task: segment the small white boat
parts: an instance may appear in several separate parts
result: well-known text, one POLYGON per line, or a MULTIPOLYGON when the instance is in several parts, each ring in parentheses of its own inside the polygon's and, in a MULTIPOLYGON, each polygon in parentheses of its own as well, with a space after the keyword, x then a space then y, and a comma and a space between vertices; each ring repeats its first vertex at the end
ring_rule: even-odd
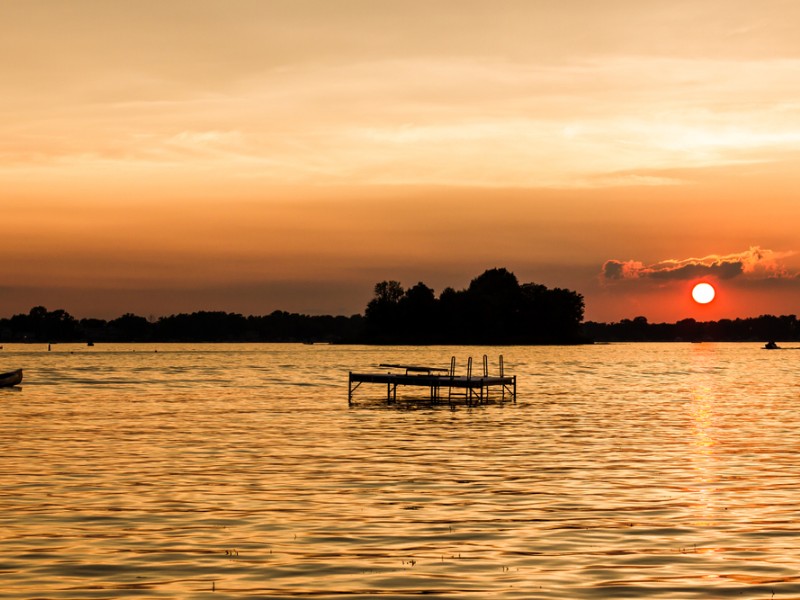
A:
POLYGON ((0 374, 0 387, 10 387, 18 384, 22 381, 23 377, 23 369, 17 369, 17 370, 5 373, 0 374))

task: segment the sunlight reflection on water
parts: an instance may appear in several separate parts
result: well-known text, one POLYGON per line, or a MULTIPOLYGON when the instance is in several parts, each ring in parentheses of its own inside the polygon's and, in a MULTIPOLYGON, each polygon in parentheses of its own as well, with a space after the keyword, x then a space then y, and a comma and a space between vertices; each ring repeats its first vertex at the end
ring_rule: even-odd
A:
POLYGON ((0 390, 4 421, 0 432, 0 598, 119 598, 369 597, 548 598, 635 598, 784 597, 799 594, 797 493, 800 483, 796 418, 797 378, 787 357, 744 344, 625 344, 566 348, 387 348, 285 345, 54 346, 52 353, 35 346, 4 345, 3 366, 26 368, 22 390, 0 390), (506 371, 518 375, 519 402, 469 408, 425 405, 418 390, 398 390, 399 405, 387 408, 382 390, 359 389, 354 407, 347 405, 347 371, 371 370, 383 362, 424 363, 447 367, 453 353, 461 363, 486 352, 495 370, 497 353, 505 354, 506 371))

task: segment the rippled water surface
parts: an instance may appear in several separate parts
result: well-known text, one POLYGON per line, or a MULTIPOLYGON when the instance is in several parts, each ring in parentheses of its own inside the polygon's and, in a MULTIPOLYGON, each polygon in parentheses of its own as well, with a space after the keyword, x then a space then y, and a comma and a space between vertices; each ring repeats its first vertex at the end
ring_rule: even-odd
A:
POLYGON ((25 379, 20 389, 0 389, 0 598, 419 598, 800 598, 800 497, 799 352, 762 351, 757 344, 629 344, 558 348, 384 348, 313 345, 114 345, 6 346, 0 353, 0 371, 25 368, 25 379), (427 389, 399 388, 397 405, 386 406, 384 386, 361 386, 349 408, 347 372, 372 370, 384 361, 448 366, 453 353, 460 363, 489 353, 491 372, 502 352, 507 372, 518 376, 518 402, 470 407, 426 404, 427 389))

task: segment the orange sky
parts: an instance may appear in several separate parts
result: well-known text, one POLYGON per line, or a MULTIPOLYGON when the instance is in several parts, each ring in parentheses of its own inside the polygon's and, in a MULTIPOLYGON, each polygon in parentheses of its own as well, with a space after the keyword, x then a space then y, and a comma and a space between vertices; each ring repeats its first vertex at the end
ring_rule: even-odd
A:
POLYGON ((38 1, 0 3, 0 207, 2 211, 0 317, 26 311, 36 304, 76 315, 112 318, 127 312, 157 316, 203 309, 262 314, 278 309, 316 314, 362 313, 377 280, 398 279, 408 287, 421 280, 440 292, 446 285, 461 289, 486 268, 506 266, 522 281, 571 288, 585 295, 587 319, 611 321, 645 315, 651 322, 798 313, 800 257, 797 253, 800 129, 800 47, 794 26, 800 19, 800 4, 793 1, 736 2, 731 0, 659 1, 624 0, 383 2, 342 0, 110 2, 104 0, 38 1), (705 278, 717 284, 719 298, 704 308, 689 300, 690 283, 705 278))

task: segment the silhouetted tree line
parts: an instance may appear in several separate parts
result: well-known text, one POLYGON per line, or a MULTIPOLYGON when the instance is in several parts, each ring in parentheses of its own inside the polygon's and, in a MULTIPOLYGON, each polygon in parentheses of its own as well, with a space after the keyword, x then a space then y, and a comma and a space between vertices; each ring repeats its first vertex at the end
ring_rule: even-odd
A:
POLYGON ((437 297, 432 289, 421 282, 406 290, 398 281, 383 281, 377 284, 363 316, 313 316, 277 311, 265 316, 245 316, 234 313, 204 311, 150 319, 128 313, 109 321, 91 318, 77 320, 62 309, 50 311, 40 305, 28 312, 0 320, 0 342, 308 342, 402 344, 541 344, 626 341, 800 341, 800 326, 795 315, 773 316, 703 322, 687 319, 672 323, 650 323, 642 316, 613 323, 583 322, 584 298, 574 291, 530 283, 520 284, 514 274, 502 268, 488 270, 470 282, 466 289, 458 291, 448 287, 437 297))
POLYGON ((365 314, 365 340, 372 343, 457 344, 523 344, 578 343, 584 341, 580 328, 584 312, 584 300, 580 294, 566 289, 549 289, 542 285, 531 283, 520 284, 514 274, 502 268, 486 271, 472 281, 467 289, 458 291, 447 287, 437 298, 433 290, 421 282, 405 291, 398 281, 384 281, 375 285, 375 297, 368 303, 365 314))
POLYGON ((645 317, 641 316, 612 323, 586 322, 583 326, 583 333, 592 340, 600 342, 627 341, 652 341, 656 342, 677 341, 791 341, 800 340, 800 326, 795 315, 773 316, 769 314, 751 318, 723 319, 716 321, 699 322, 690 318, 681 320, 675 323, 649 323, 645 317))
POLYGON ((345 316, 313 316, 277 311, 265 316, 244 316, 240 314, 221 312, 200 312, 172 315, 151 321, 143 317, 128 313, 109 321, 91 318, 78 320, 63 310, 50 311, 41 306, 32 308, 28 314, 17 314, 8 319, 0 319, 0 342, 72 342, 83 341, 106 342, 286 342, 334 342, 355 341, 360 339, 364 320, 361 315, 345 316))
POLYGON ((531 283, 520 284, 514 274, 502 268, 488 270, 472 281, 467 289, 458 291, 448 287, 437 298, 433 290, 421 282, 406 290, 397 281, 382 281, 375 286, 375 297, 368 303, 364 316, 312 316, 276 311, 266 316, 251 316, 222 312, 197 312, 150 319, 128 313, 109 321, 91 318, 78 320, 63 310, 49 311, 41 306, 33 307, 28 314, 19 314, 0 321, 0 342, 186 342, 300 342, 434 344, 497 344, 574 343, 583 341, 580 328, 584 311, 584 302, 581 295, 566 289, 549 289, 542 285, 531 283))

